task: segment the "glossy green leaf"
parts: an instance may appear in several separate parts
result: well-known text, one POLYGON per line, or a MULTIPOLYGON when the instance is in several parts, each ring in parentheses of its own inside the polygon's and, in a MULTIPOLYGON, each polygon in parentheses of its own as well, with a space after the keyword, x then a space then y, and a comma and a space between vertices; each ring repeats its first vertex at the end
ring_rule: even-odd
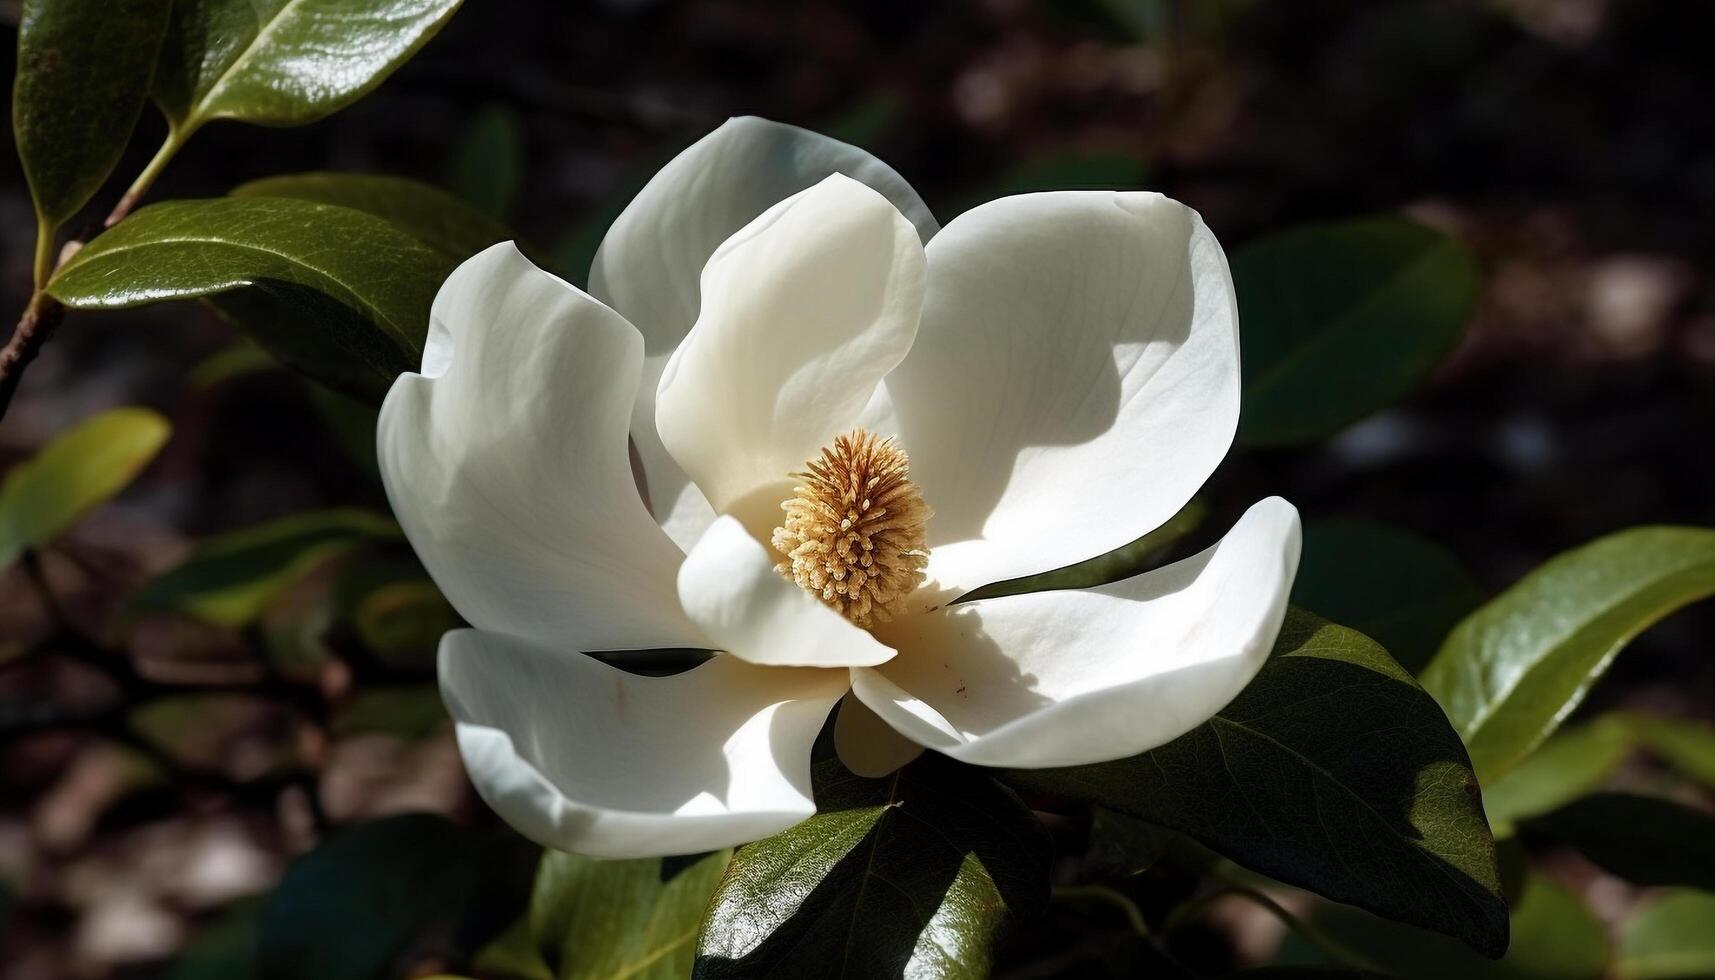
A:
POLYGON ((448 184, 457 196, 493 220, 504 221, 513 213, 523 183, 525 168, 525 136, 523 124, 517 112, 504 105, 491 105, 481 110, 470 121, 454 148, 448 175, 448 184))
POLYGON ((487 838, 432 814, 407 814, 347 828, 292 863, 262 911, 258 939, 261 980, 366 980, 394 974, 389 968, 426 929, 455 917, 462 907, 484 900, 476 890, 498 847, 487 838))
POLYGON ((1416 673, 1429 661, 1453 626, 1483 601, 1483 592, 1451 553, 1435 543, 1404 531, 1364 521, 1313 522, 1305 527, 1303 554, 1293 588, 1292 603, 1377 639, 1408 672, 1416 673))
POLYGON ((1553 812, 1530 821, 1527 828, 1530 833, 1551 838, 1576 849, 1598 865, 1623 878, 1641 885, 1686 886, 1715 891, 1715 815, 1666 799, 1623 793, 1601 793, 1583 797, 1553 812))
MULTIPOLYGON (((1598 980, 1605 975, 1610 953, 1602 924, 1567 890, 1539 875, 1526 875, 1511 914, 1511 942, 1503 958, 1496 961, 1479 956, 1466 947, 1434 933, 1374 917, 1347 906, 1318 905, 1308 922, 1320 933, 1385 970, 1387 976, 1421 980, 1598 980)), ((1282 964, 1320 962, 1323 958, 1307 943, 1294 937, 1284 944, 1278 959, 1282 964)))
POLYGON ((58 437, 31 458, 15 465, 0 484, 0 570, 14 563, 26 549, 43 546, 73 526, 87 512, 120 492, 156 454, 171 433, 169 423, 155 412, 140 408, 119 408, 93 416, 58 437))
POLYGON ((1686 719, 1636 712, 1622 712, 1610 717, 1625 728, 1640 745, 1681 775, 1699 784, 1707 790, 1715 791, 1715 726, 1686 719))
POLYGON ((860 978, 907 975, 945 978, 988 977, 995 938, 1010 920, 1035 914, 1047 900, 1050 846, 1046 832, 1018 799, 980 772, 928 754, 890 778, 866 779, 850 774, 833 758, 815 764, 817 814, 783 833, 740 849, 712 901, 699 944, 695 978, 802 976, 860 978))
POLYGON ((1689 980, 1715 976, 1715 903, 1715 894, 1698 891, 1674 891, 1666 894, 1634 916, 1623 930, 1615 973, 1623 980, 1689 980))
POLYGON ((1634 738, 1625 725, 1612 718, 1603 718, 1587 724, 1559 731, 1524 761, 1484 788, 1484 803, 1489 821, 1498 836, 1511 834, 1517 821, 1548 813, 1598 788, 1632 751, 1634 738))
POLYGON ((425 183, 397 177, 352 173, 314 172, 264 178, 241 185, 230 193, 235 197, 281 197, 305 200, 354 209, 379 217, 451 259, 460 261, 493 244, 514 238, 508 228, 450 193, 425 183))
POLYGON ((170 202, 143 209, 92 241, 52 278, 48 291, 68 307, 80 309, 132 307, 165 300, 208 297, 241 328, 290 366, 349 394, 378 402, 398 374, 419 367, 432 299, 456 263, 377 217, 347 208, 284 198, 229 198, 170 202))
POLYGON ((694 858, 605 861, 554 851, 545 851, 538 869, 529 912, 529 927, 543 958, 560 980, 606 980, 621 977, 637 980, 681 980, 690 974, 696 950, 696 940, 709 899, 727 866, 731 851, 722 851, 694 858))
POLYGON ((133 600, 133 608, 139 611, 179 610, 223 626, 236 627, 252 622, 275 597, 324 562, 374 541, 401 541, 398 525, 386 517, 363 510, 337 509, 293 515, 205 540, 181 563, 149 582, 133 600))
POLYGON ((1528 756, 1578 706, 1621 649, 1638 633, 1682 606, 1715 593, 1715 529, 1646 526, 1619 532, 1553 558, 1459 624, 1422 675, 1423 686, 1441 703, 1467 745, 1478 773, 1489 784, 1528 756))
POLYGON ((458 7, 460 0, 176 0, 154 84, 154 96, 180 140, 211 119, 229 118, 262 125, 287 126, 310 123, 352 103, 378 85, 434 35, 458 7))
POLYGON ((1208 507, 1201 499, 1193 499, 1161 526, 1137 539, 1110 552, 1057 570, 983 586, 961 597, 960 602, 1041 591, 1091 588, 1128 578, 1148 569, 1175 543, 1196 529, 1207 515, 1208 507))
POLYGON ((1294 229, 1264 238, 1237 251, 1232 260, 1242 331, 1244 394, 1238 439, 1252 446, 1288 446, 1323 438, 1399 399, 1425 380, 1463 335, 1479 283, 1475 259, 1464 246, 1440 232, 1402 216, 1384 215, 1294 229))
POLYGON ((1007 772, 1006 781, 1032 791, 1091 802, 1179 831, 1241 865, 1340 901, 1455 937, 1485 953, 1497 956, 1505 947, 1507 928, 1493 838, 1484 821, 1477 784, 1460 741, 1435 703, 1378 645, 1363 635, 1295 609, 1290 611, 1270 660, 1250 685, 1213 719, 1172 743, 1139 756, 1091 766, 1007 772))
POLYGON ((17 70, 13 92, 14 137, 39 218, 49 231, 58 227, 86 204, 117 165, 143 106, 167 22, 169 0, 25 0, 18 28, 17 70))

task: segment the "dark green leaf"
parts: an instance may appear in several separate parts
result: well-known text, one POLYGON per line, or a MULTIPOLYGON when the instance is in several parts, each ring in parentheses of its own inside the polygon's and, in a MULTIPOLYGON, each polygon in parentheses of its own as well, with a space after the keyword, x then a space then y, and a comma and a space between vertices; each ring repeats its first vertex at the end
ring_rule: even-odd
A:
POLYGON ((105 181, 124 151, 143 105, 167 23, 169 0, 25 0, 19 24, 17 66, 13 95, 14 132, 18 151, 40 221, 50 233, 84 206, 105 181))
POLYGON ((364 510, 336 509, 298 514, 205 540, 182 563, 148 583, 133 600, 133 607, 141 611, 176 609, 227 627, 242 626, 254 620, 275 597, 321 563, 373 541, 395 541, 401 538, 397 525, 387 518, 364 510))
POLYGON ((179 141, 213 118, 229 118, 262 125, 287 126, 310 123, 350 104, 377 86, 435 34, 459 5, 460 0, 176 0, 154 85, 155 96, 179 141))
POLYGON ((462 625, 460 617, 430 580, 390 583, 370 593, 357 608, 354 622, 360 636, 371 651, 387 662, 403 666, 414 663, 431 665, 440 639, 445 633, 462 625))
POLYGON ((1303 554, 1293 588, 1293 603, 1365 634, 1380 642, 1407 671, 1415 674, 1429 661, 1453 626, 1483 601, 1483 593, 1452 554, 1433 542, 1401 530, 1363 521, 1331 521, 1310 524, 1304 528, 1303 554))
POLYGON ((1461 338, 1477 292, 1478 274, 1474 258, 1462 245, 1441 233, 1402 216, 1385 215, 1290 230, 1252 243, 1235 254, 1231 264, 1238 295, 1243 348, 1244 398, 1239 433, 1241 443, 1259 446, 1295 445, 1325 437, 1402 397, 1423 381, 1461 338))
POLYGON ((928 755, 891 777, 870 780, 854 776, 831 758, 815 765, 817 814, 786 832, 740 849, 716 893, 699 941, 696 978, 815 976, 863 978, 884 976, 987 977, 995 939, 1007 921, 1036 913, 1047 899, 1050 845, 1045 831, 1018 799, 977 771, 928 755))
POLYGON ((1686 886, 1715 891, 1715 815, 1665 799, 1622 793, 1599 793, 1582 798, 1525 825, 1530 833, 1546 836, 1577 849, 1595 863, 1623 878, 1642 885, 1686 886))
POLYGON ((1667 894, 1635 916, 1625 928, 1621 939, 1616 974, 1624 980, 1675 980, 1715 977, 1715 928, 1715 895, 1696 891, 1675 891, 1667 894))
POLYGON ((1506 945, 1506 907, 1501 895, 1494 842, 1483 817, 1478 789, 1462 746, 1439 708, 1379 646, 1365 636, 1294 609, 1283 627, 1271 659, 1250 685, 1212 720, 1166 746, 1137 757, 1084 767, 1007 772, 1006 780, 1029 790, 1088 801, 1179 831, 1244 866, 1337 900, 1456 937, 1488 955, 1498 955, 1506 945))
POLYGON ((312 852, 294 861, 264 908, 258 931, 262 980, 365 980, 393 974, 388 969, 426 929, 454 918, 462 908, 483 899, 475 890, 498 850, 493 842, 436 815, 414 814, 388 818, 343 830, 312 852))
POLYGON ((1641 631, 1682 606, 1715 593, 1715 530, 1677 527, 1645 527, 1619 532, 1553 558, 1462 622, 1421 676, 1424 685, 1439 701, 1465 741, 1479 775, 1489 784, 1525 758, 1576 708, 1622 648, 1641 631))
POLYGON ((525 161, 525 139, 522 121, 514 110, 502 105, 491 105, 483 109, 471 120, 454 149, 448 176, 448 184, 458 196, 492 219, 504 222, 513 212, 523 182, 525 161))
POLYGON ((284 198, 231 198, 163 203, 143 209, 92 241, 54 275, 48 291, 69 307, 81 309, 131 307, 172 299, 214 297, 219 308, 289 366, 353 395, 378 402, 398 374, 419 367, 432 299, 456 262, 415 240, 384 220, 347 208, 284 198))
MULTIPOLYGON (((1511 943, 1502 959, 1492 961, 1441 935, 1375 917, 1349 907, 1320 905, 1309 920, 1318 933, 1385 969, 1387 975, 1417 980, 1596 980, 1604 975, 1609 955, 1603 927, 1573 894, 1540 876, 1527 875, 1511 914, 1511 943)), ((1284 963, 1313 963, 1322 960, 1312 946, 1294 937, 1283 946, 1279 960, 1284 963)))
POLYGON ((319 172, 269 177, 247 183, 231 191, 233 197, 281 197, 299 199, 359 210, 388 221, 401 230, 452 259, 461 261, 492 244, 514 238, 507 227, 451 194, 428 184, 397 177, 351 173, 319 172))
POLYGON ((1057 570, 983 586, 961 597, 960 602, 1041 591, 1091 588, 1128 578, 1148 569, 1172 545, 1196 529, 1207 514, 1208 507, 1201 499, 1193 499, 1161 526, 1139 538, 1110 552, 1057 570))
POLYGON ((0 485, 0 571, 13 563, 27 549, 42 546, 66 531, 90 510, 120 492, 156 454, 171 433, 169 423, 157 413, 141 408, 119 408, 92 417, 55 439, 30 459, 13 467, 0 485))
POLYGON ((1598 788, 1631 752, 1634 743, 1630 731, 1616 719, 1604 718, 1556 733, 1530 756, 1484 789, 1484 801, 1489 821, 1497 835, 1510 835, 1516 822, 1549 812, 1598 788))
POLYGON ((554 851, 545 851, 538 869, 530 906, 529 927, 545 962, 556 969, 558 980, 605 980, 621 977, 637 980, 680 980, 690 974, 703 915, 732 853, 726 850, 689 860, 659 859, 605 861, 554 851))

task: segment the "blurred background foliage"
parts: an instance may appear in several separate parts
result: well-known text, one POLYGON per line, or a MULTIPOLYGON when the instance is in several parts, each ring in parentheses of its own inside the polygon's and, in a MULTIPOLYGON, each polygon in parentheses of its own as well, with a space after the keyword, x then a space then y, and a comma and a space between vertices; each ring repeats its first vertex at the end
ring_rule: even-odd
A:
MULTIPOLYGON (((1715 122, 1711 6, 1682 0, 987 0, 938 4, 877 0, 484 0, 472 3, 377 93, 324 120, 291 130, 213 123, 176 159, 151 198, 221 196, 255 179, 331 170, 400 175, 441 187, 459 220, 415 232, 455 255, 462 237, 512 227, 539 261, 580 283, 605 226, 662 161, 731 114, 764 114, 861 144, 897 167, 945 221, 993 195, 1054 188, 1131 187, 1164 191, 1199 209, 1232 256, 1245 314, 1275 327, 1246 339, 1247 409, 1236 451, 1185 524, 1179 552, 1215 538, 1251 499, 1279 492, 1306 515, 1306 556, 1294 602, 1376 637, 1415 674, 1463 616, 1552 556, 1634 524, 1715 524, 1715 122), (1357 385, 1318 375, 1318 348, 1378 366, 1357 385)), ((646 945, 701 913, 718 860, 646 874, 539 854, 497 825, 466 785, 432 678, 435 639, 457 621, 389 520, 372 453, 373 407, 284 371, 206 306, 178 304, 71 318, 31 370, 0 430, 0 513, 0 585, 0 977, 355 977, 459 971, 482 976, 610 977, 640 960, 585 940, 616 922, 646 945), (551 916, 594 890, 611 897, 600 920, 551 916)), ((1715 609, 1676 614, 1635 641, 1567 728, 1485 790, 1514 898, 1514 953, 1497 966, 1439 938, 1270 885, 1189 844, 1105 810, 1089 822, 1049 817, 1060 861, 1134 872, 1129 909, 1068 891, 996 954, 999 976, 1096 975, 1343 961, 1425 976, 1715 976, 1715 899, 1684 849, 1653 856, 1614 832, 1694 847, 1715 791, 1715 609), (1226 885, 1180 905, 1209 874, 1226 885)), ((31 201, 15 166, 0 192, 0 287, 11 310, 25 305, 33 245, 31 201)), ((150 109, 117 173, 140 171, 165 129, 150 109)), ((313 177, 244 192, 330 200, 313 177)))

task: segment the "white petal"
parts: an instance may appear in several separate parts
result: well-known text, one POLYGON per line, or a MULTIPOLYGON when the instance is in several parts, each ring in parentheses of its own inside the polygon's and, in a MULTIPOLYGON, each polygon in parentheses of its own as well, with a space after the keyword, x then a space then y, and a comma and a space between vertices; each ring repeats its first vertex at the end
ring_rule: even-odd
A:
POLYGON ((928 241, 938 228, 926 205, 900 174, 862 149, 807 130, 754 117, 735 117, 679 154, 656 174, 612 224, 595 256, 589 278, 591 293, 624 315, 644 333, 648 355, 671 353, 699 316, 699 281, 705 264, 723 242, 773 206, 839 172, 884 195, 916 227, 922 241, 928 241))
POLYGON ((854 693, 904 735, 957 759, 983 765, 1027 768, 1086 764, 1131 756, 1166 743, 1208 719, 1241 691, 1265 661, 1282 622, 1299 555, 1300 531, 1296 509, 1277 497, 1255 503, 1220 543, 1196 556, 1096 590, 1033 593, 972 602, 896 621, 877 633, 900 654, 881 668, 852 670, 854 693))
POLYGON ((773 208, 723 244, 703 270, 701 315, 668 363, 657 392, 656 421, 663 444, 719 513, 758 511, 771 527, 778 519, 777 504, 791 493, 789 476, 838 434, 855 426, 881 378, 904 358, 915 337, 924 289, 924 252, 914 229, 883 196, 855 181, 837 174, 773 208))
POLYGON ((1236 303, 1225 255, 1195 212, 1155 193, 1065 192, 1002 198, 961 215, 928 245, 929 287, 917 343, 886 384, 915 477, 937 515, 929 524, 930 577, 953 596, 989 583, 1059 568, 1112 550, 1156 528, 1185 504, 1224 457, 1237 426, 1240 385, 1236 303))
POLYGON ((679 596, 687 614, 717 648, 758 665, 831 667, 874 666, 891 659, 895 652, 774 570, 774 557, 736 519, 725 515, 715 521, 687 557, 678 575, 679 596))
POLYGON ((736 845, 777 833, 812 814, 810 752, 819 730, 848 683, 844 672, 759 668, 720 654, 692 670, 663 678, 629 674, 580 654, 559 652, 495 634, 463 629, 447 634, 440 651, 440 682, 470 778, 488 804, 520 833, 543 845, 605 859, 692 853, 736 845))
POLYGON ((922 746, 903 736, 854 695, 849 694, 841 701, 835 724, 834 738, 836 753, 847 769, 865 778, 878 778, 890 775, 910 762, 925 750, 922 746))
POLYGON ((721 243, 771 207, 839 172, 878 191, 912 222, 924 242, 939 229, 926 205, 899 173, 860 148, 800 128, 753 117, 733 118, 682 152, 655 175, 610 227, 596 255, 589 276, 591 293, 628 318, 645 336, 648 360, 633 428, 654 514, 681 548, 690 548, 714 513, 660 443, 655 427, 654 396, 662 365, 698 318, 701 270, 721 243))
POLYGON ((423 374, 403 374, 391 388, 379 416, 378 457, 392 507, 424 565, 463 617, 473 625, 567 648, 592 650, 704 645, 678 606, 674 579, 683 556, 644 509, 633 480, 625 437, 642 357, 642 339, 623 318, 573 287, 533 266, 511 243, 502 243, 469 258, 449 278, 435 299, 423 374))

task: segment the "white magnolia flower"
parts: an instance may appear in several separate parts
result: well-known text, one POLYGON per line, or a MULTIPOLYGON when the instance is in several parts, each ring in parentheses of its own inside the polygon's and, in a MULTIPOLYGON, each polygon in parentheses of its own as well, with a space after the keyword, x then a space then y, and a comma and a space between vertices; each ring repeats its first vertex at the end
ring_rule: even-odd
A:
POLYGON ((903 178, 859 149, 795 128, 749 118, 731 121, 668 163, 618 219, 596 255, 588 294, 538 269, 506 243, 462 264, 437 295, 422 371, 397 379, 380 414, 379 457, 392 504, 417 553, 471 628, 447 634, 440 648, 441 684, 471 777, 486 800, 518 830, 546 845, 608 858, 694 852, 766 837, 812 814, 811 744, 837 702, 836 749, 862 774, 888 773, 926 747, 971 763, 1012 768, 1082 764, 1132 755, 1174 739, 1222 708, 1257 671, 1280 627, 1300 548, 1297 512, 1277 497, 1256 504, 1207 552, 1109 586, 953 603, 972 589, 1099 556, 1156 528, 1188 502, 1230 448, 1239 409, 1238 315, 1223 250, 1193 211, 1156 193, 1033 193, 983 204, 941 229, 903 178), (718 650, 702 665, 667 677, 627 673, 589 654, 661 648, 718 650))

